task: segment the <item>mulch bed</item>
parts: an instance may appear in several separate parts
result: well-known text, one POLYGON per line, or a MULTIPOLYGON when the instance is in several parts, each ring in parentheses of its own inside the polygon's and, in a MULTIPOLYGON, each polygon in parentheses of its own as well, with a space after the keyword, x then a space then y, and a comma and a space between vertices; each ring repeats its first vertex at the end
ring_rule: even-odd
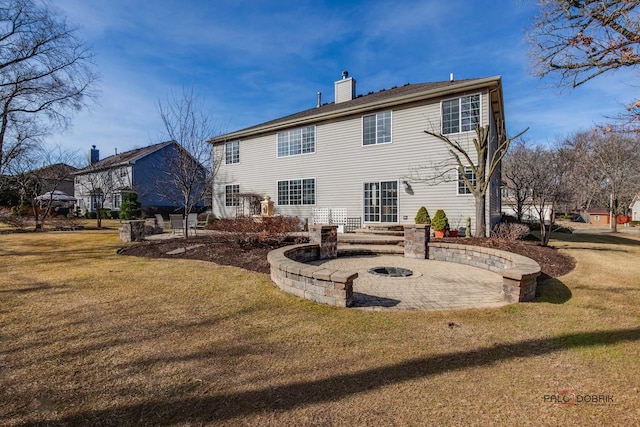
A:
MULTIPOLYGON (((208 261, 221 265, 227 265, 239 267, 244 269, 268 274, 270 269, 267 259, 268 252, 274 249, 295 242, 280 242, 244 244, 228 237, 212 236, 200 236, 187 239, 174 239, 155 241, 146 241, 121 249, 118 253, 126 255, 156 258, 189 259, 208 261), (179 254, 170 255, 166 253, 181 248, 190 248, 179 254)), ((534 259, 541 266, 543 277, 558 277, 568 273, 575 268, 575 262, 572 257, 562 254, 556 248, 540 246, 539 242, 526 240, 512 241, 494 239, 470 238, 451 238, 440 240, 448 242, 488 247, 515 253, 534 259)))

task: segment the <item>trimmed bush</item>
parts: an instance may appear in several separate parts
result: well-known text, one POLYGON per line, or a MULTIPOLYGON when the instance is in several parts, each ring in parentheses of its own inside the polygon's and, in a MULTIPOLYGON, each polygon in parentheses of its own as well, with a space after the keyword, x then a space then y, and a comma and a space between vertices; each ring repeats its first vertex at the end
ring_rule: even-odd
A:
POLYGON ((124 220, 128 220, 140 218, 142 214, 141 207, 141 203, 137 201, 137 194, 133 192, 127 192, 122 195, 122 202, 120 207, 119 218, 124 220))
POLYGON ((450 226, 449 225, 448 219, 443 209, 441 209, 436 211, 436 213, 431 221, 431 225, 434 230, 439 231, 445 230, 449 230, 450 226))
POLYGON ((415 224, 431 224, 431 219, 427 210, 425 206, 421 206, 423 207, 420 207, 415 218, 415 224))

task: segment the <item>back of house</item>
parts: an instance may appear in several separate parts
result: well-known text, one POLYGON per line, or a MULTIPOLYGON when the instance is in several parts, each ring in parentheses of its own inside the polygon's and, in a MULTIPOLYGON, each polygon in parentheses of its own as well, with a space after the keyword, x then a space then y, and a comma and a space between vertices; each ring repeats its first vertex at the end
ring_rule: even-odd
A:
MULTIPOLYGON (((364 95, 356 95, 356 81, 345 72, 342 79, 335 82, 335 102, 307 110, 211 139, 215 156, 222 160, 213 184, 213 213, 222 218, 259 213, 261 199, 269 195, 275 203, 275 214, 299 217, 310 222, 336 222, 335 218, 355 220, 362 226, 412 224, 419 208, 425 205, 432 216, 437 209, 445 209, 452 228, 464 226, 468 216, 475 224, 475 200, 460 176, 465 173, 472 181, 476 179, 470 169, 461 170, 454 162, 445 143, 423 131, 440 133, 456 142, 477 161, 473 140, 476 126, 490 126, 490 150, 494 150, 504 126, 504 114, 501 77, 410 84, 364 95)), ((488 229, 500 220, 500 169, 492 177, 485 208, 488 229)))

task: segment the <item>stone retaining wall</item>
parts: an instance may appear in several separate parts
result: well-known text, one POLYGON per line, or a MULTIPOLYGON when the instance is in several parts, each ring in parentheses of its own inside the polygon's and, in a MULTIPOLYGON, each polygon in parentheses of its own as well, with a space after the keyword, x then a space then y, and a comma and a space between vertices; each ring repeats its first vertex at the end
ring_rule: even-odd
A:
POLYGON ((503 279, 503 292, 506 300, 510 302, 521 302, 530 301, 535 298, 537 279, 541 271, 538 263, 531 259, 520 255, 505 251, 477 246, 465 245, 432 241, 428 243, 428 259, 464 264, 489 270, 502 275, 503 279))
POLYGON ((271 268, 271 280, 283 291, 306 299, 340 307, 347 307, 353 304, 353 282, 358 276, 358 272, 335 270, 313 265, 306 263, 319 259, 321 254, 320 244, 300 244, 270 251, 267 258, 271 268))

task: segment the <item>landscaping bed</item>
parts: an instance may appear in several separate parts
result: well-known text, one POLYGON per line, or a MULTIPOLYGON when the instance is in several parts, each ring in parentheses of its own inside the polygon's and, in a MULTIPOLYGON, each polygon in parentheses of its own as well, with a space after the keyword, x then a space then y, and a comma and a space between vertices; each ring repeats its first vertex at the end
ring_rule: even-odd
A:
MULTIPOLYGON (((165 240, 143 242, 121 249, 120 254, 127 255, 156 258, 179 258, 200 260, 213 262, 217 264, 234 266, 249 270, 269 274, 270 268, 267 258, 268 251, 296 242, 292 240, 278 241, 256 241, 249 243, 241 239, 231 239, 227 236, 214 235, 193 237, 186 240, 181 238, 165 240), (190 248, 181 253, 170 255, 168 253, 180 248, 190 248)), ((542 246, 536 241, 521 240, 513 241, 500 239, 464 238, 446 238, 438 241, 487 247, 508 251, 528 257, 536 261, 541 267, 543 277, 558 277, 568 273, 575 267, 575 261, 570 256, 559 253, 555 248, 542 246)))

